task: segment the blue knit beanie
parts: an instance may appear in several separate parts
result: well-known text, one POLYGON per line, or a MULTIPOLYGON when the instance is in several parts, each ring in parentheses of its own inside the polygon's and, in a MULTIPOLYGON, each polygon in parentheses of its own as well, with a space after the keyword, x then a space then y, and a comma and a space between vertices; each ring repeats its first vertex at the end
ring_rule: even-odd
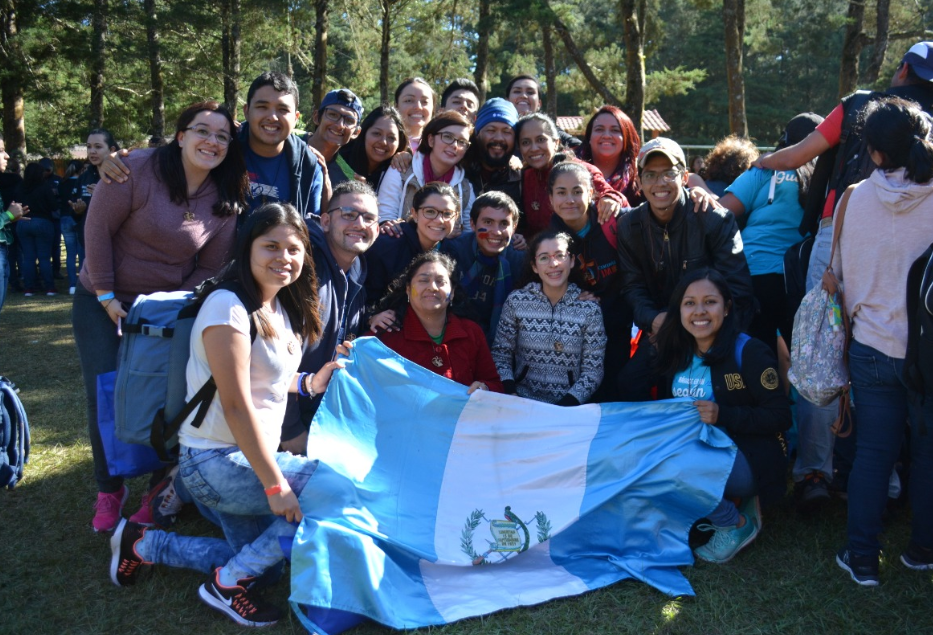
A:
POLYGON ((475 128, 476 132, 478 132, 489 123, 498 122, 505 123, 514 128, 515 125, 518 120, 518 113, 515 107, 512 103, 505 99, 496 97, 487 101, 478 112, 476 117, 475 128))

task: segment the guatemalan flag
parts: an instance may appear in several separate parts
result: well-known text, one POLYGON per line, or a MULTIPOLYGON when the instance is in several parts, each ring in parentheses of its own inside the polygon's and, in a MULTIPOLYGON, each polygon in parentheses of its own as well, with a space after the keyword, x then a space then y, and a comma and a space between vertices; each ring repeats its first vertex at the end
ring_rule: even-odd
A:
POLYGON ((466 388, 400 357, 372 337, 355 341, 346 370, 336 373, 313 422, 308 443, 309 457, 320 459, 320 466, 300 497, 304 516, 292 546, 292 605, 308 630, 333 635, 367 618, 398 629, 442 624, 507 608, 578 594, 628 578, 642 580, 670 595, 693 595, 692 588, 677 568, 694 562, 687 542, 690 525, 716 508, 735 457, 735 447, 723 432, 701 422, 689 401, 591 405, 568 408, 482 391, 466 396, 466 388))

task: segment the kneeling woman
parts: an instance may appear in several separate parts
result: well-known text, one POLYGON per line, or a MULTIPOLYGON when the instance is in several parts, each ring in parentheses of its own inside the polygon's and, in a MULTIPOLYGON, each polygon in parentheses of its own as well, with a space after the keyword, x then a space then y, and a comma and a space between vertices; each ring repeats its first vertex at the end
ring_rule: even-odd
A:
POLYGON ((570 249, 572 238, 566 233, 549 230, 538 234, 529 247, 523 278, 527 284, 509 295, 502 310, 492 354, 507 393, 565 406, 580 405, 590 399, 602 381, 606 339, 600 307, 597 302, 578 299, 581 293, 580 287, 570 282, 571 274, 580 274, 574 266, 570 249))
POLYGON ((221 284, 206 285, 201 295, 203 302, 191 334, 191 357, 187 365, 188 399, 212 376, 218 392, 199 428, 186 421, 180 432, 179 476, 201 511, 223 528, 225 540, 151 530, 123 519, 112 537, 111 579, 120 587, 135 583, 142 565, 155 563, 193 569, 212 574, 198 592, 204 602, 242 625, 259 626, 273 623, 282 615, 278 609, 264 604, 250 587, 253 581, 283 560, 279 537, 293 536, 302 515, 297 498, 314 472, 318 462, 277 450, 288 391, 314 395, 324 391, 338 362, 329 362, 315 375, 297 374, 303 343, 319 337, 322 328, 318 310, 317 284, 306 225, 293 207, 271 203, 253 212, 240 232, 234 259, 217 278, 221 284))
POLYGON ((415 257, 402 275, 394 281, 379 305, 381 312, 374 316, 371 322, 374 331, 385 345, 402 356, 432 371, 469 387, 468 395, 479 389, 502 392, 502 385, 481 327, 471 320, 459 317, 456 302, 461 299, 452 282, 455 266, 451 257, 430 250, 415 257), (401 329, 393 328, 400 323, 401 329))
POLYGON ((774 355, 766 344, 738 332, 734 323, 732 297, 725 279, 715 270, 701 269, 684 276, 673 293, 665 320, 659 330, 657 340, 660 370, 666 373, 670 396, 692 398, 703 423, 720 427, 739 448, 720 503, 707 517, 715 532, 709 542, 695 551, 697 557, 712 562, 725 563, 756 537, 761 525, 758 509, 758 494, 765 504, 778 500, 784 493, 786 469, 786 448, 782 435, 791 425, 790 407, 781 387, 774 355), (741 498, 741 511, 731 500, 741 498))

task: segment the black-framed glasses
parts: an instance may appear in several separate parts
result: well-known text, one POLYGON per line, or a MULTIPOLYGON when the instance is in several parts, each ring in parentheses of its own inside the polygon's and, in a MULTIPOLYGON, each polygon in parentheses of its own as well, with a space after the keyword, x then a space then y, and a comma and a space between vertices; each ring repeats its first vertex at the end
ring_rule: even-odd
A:
POLYGON ((211 131, 209 128, 202 126, 194 126, 184 129, 187 131, 191 131, 197 137, 203 140, 208 140, 213 136, 217 143, 222 146, 228 146, 232 140, 232 138, 228 133, 220 131, 216 132, 211 131))
POLYGON ((457 147, 464 150, 470 147, 470 141, 460 138, 449 132, 440 132, 437 136, 447 145, 451 145, 456 144, 457 147))
POLYGON ((348 128, 355 128, 357 124, 356 116, 343 114, 332 108, 325 108, 323 112, 324 118, 332 123, 341 123, 348 128))
POLYGON ((682 173, 680 169, 673 169, 667 170, 660 172, 643 172, 641 175, 641 180, 644 184, 649 185, 653 184, 659 180, 665 183, 668 183, 676 181, 682 173))
POLYGON ((336 207, 327 210, 326 213, 340 212, 340 217, 345 221, 350 223, 354 222, 358 219, 361 219, 364 225, 367 226, 375 224, 378 220, 378 215, 368 212, 363 212, 350 207, 336 207))
POLYGON ((429 220, 435 219, 439 217, 445 221, 455 218, 456 212, 452 210, 441 210, 431 207, 422 207, 417 209, 423 217, 429 220))

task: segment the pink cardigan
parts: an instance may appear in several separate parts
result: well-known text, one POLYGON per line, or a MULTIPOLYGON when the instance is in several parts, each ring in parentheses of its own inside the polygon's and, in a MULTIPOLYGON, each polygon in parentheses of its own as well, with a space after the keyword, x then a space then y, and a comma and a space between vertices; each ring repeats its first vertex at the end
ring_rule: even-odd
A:
POLYGON ((187 205, 171 203, 167 186, 158 180, 154 150, 137 150, 123 160, 132 172, 125 184, 99 182, 91 200, 85 226, 86 257, 80 276, 81 284, 89 290, 113 290, 120 302, 131 303, 137 295, 159 291, 192 290, 200 283, 217 273, 227 258, 231 256, 235 238, 236 216, 220 217, 214 215, 212 209, 218 198, 216 186, 208 179, 198 194, 190 199, 187 205))

